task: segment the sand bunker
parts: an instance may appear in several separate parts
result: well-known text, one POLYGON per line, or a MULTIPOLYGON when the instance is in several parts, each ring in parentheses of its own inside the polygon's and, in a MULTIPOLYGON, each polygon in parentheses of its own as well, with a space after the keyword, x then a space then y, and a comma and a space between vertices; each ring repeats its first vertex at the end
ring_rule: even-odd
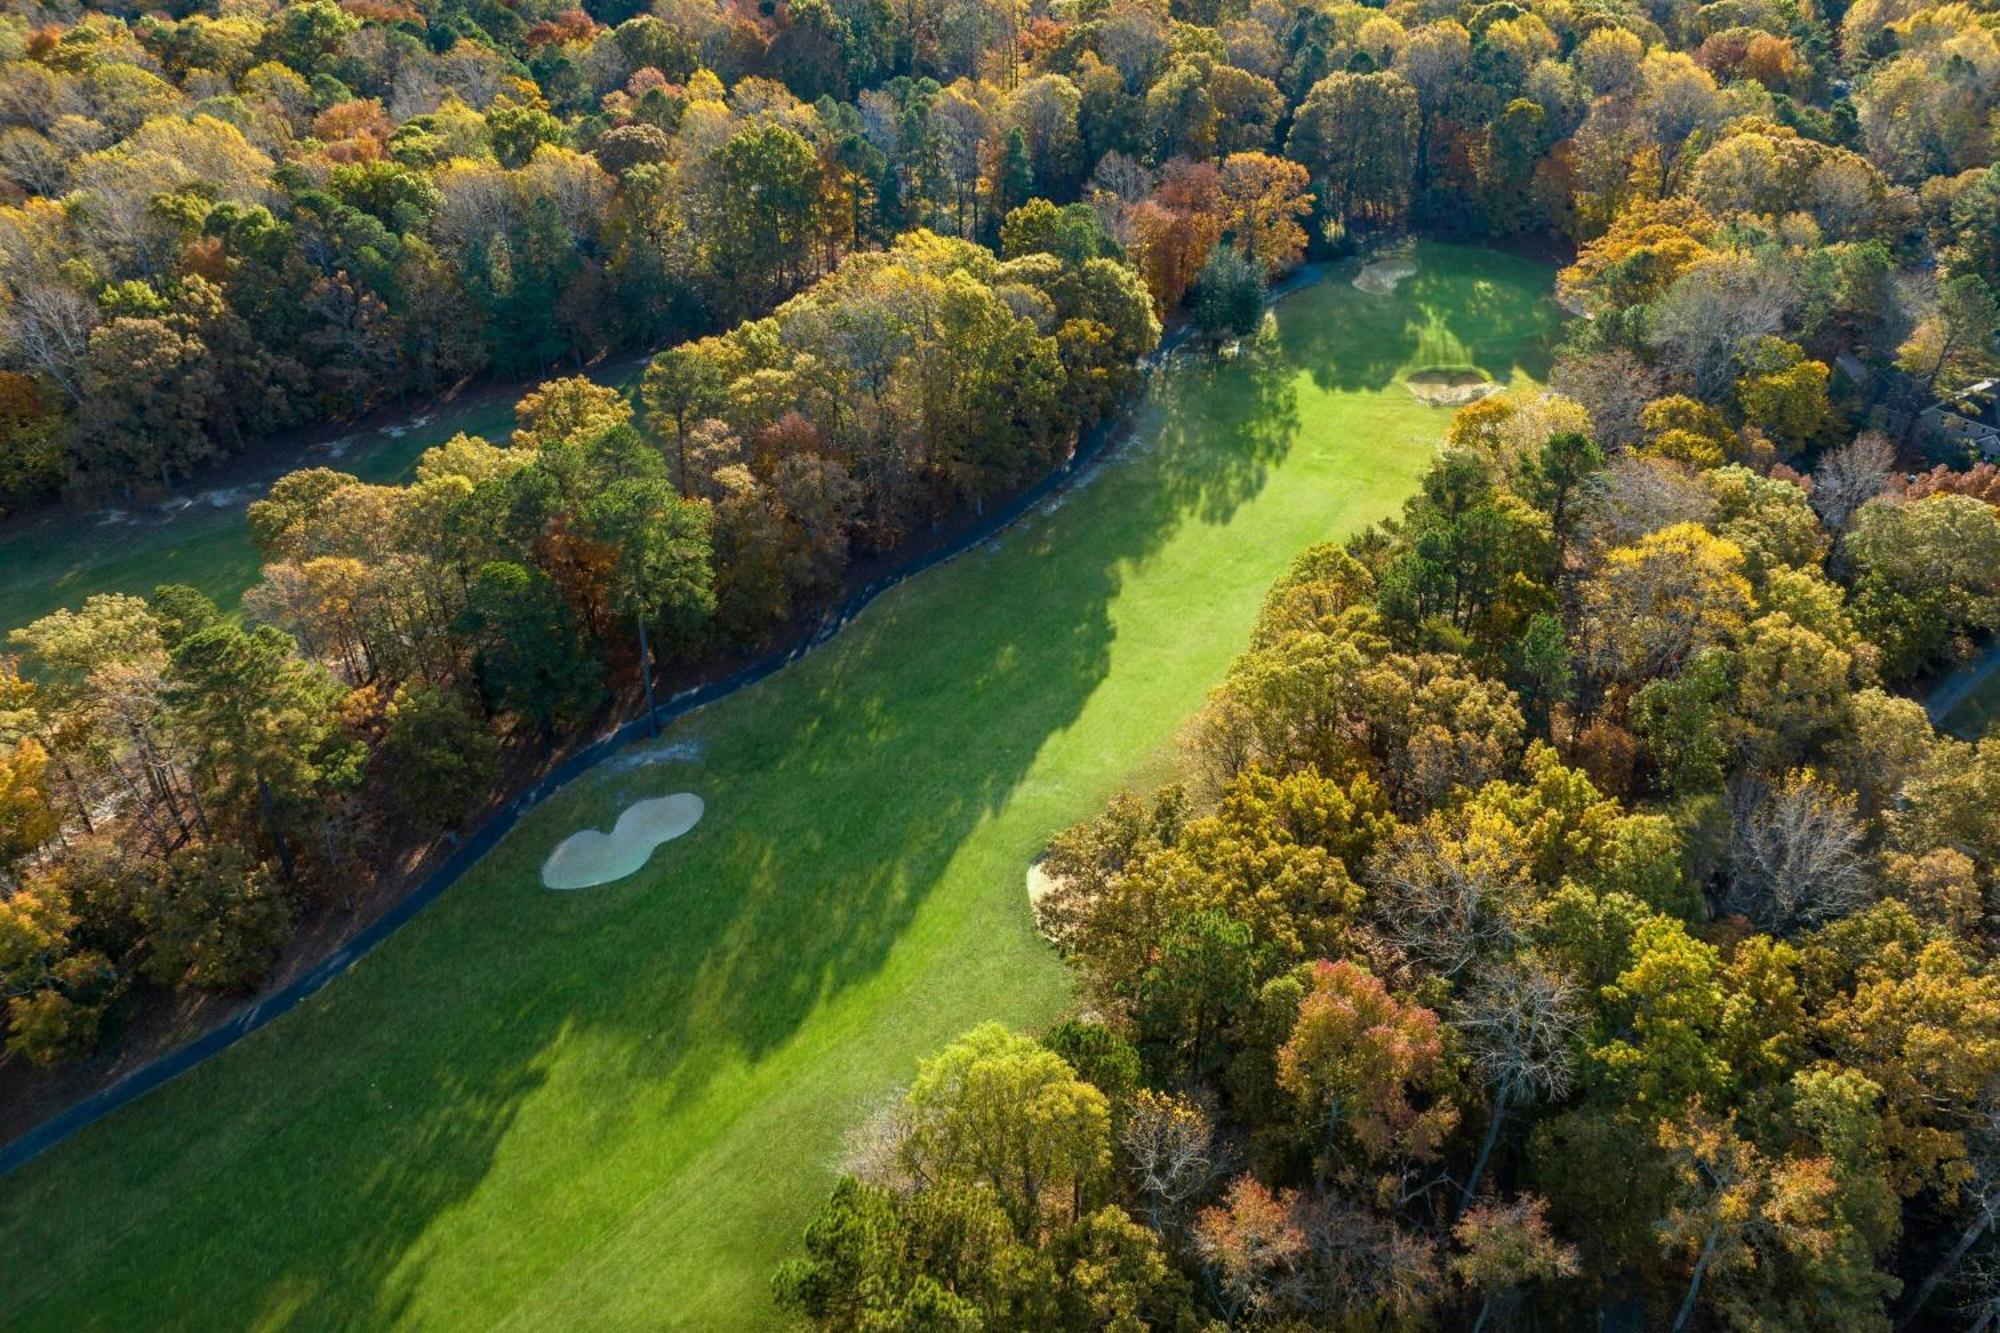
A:
POLYGON ((1044 869, 1043 865, 1039 860, 1029 866, 1027 873, 1027 891, 1031 908, 1038 908, 1043 899, 1056 887, 1058 881, 1044 869))
POLYGON ((592 829, 579 830, 560 843, 543 864, 542 879, 546 888, 561 890, 589 888, 621 879, 641 869, 658 846, 688 833, 701 819, 706 808, 700 796, 686 792, 641 800, 625 808, 608 834, 592 829))
POLYGON ((1398 258, 1391 258, 1374 261, 1365 265, 1352 281, 1352 285, 1365 292, 1375 295, 1391 295, 1401 281, 1416 274, 1417 266, 1412 260, 1398 258))
POLYGON ((1440 370, 1419 371, 1404 378, 1405 386, 1418 401, 1431 406, 1460 407, 1479 400, 1499 390, 1500 386, 1476 370, 1440 370))
POLYGON ((1027 896, 1038 931, 1053 942, 1055 938, 1043 917, 1043 906, 1050 893, 1061 885, 1062 881, 1047 871, 1042 861, 1038 859, 1028 867, 1026 875, 1027 896))

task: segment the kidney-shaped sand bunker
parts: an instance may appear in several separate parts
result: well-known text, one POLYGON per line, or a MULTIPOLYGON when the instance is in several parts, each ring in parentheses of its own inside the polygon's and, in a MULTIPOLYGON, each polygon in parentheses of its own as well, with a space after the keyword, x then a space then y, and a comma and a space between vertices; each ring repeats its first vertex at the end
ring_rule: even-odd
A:
POLYGON ((1405 387, 1418 401, 1434 407, 1460 407, 1481 400, 1502 388, 1483 372, 1474 367, 1433 367, 1413 372, 1404 377, 1405 387))
POLYGON ((557 891, 590 888, 624 878, 642 868, 658 846, 686 834, 702 817, 706 806, 699 796, 686 792, 636 801, 620 814, 609 834, 595 829, 580 830, 560 842, 542 866, 543 886, 557 891))

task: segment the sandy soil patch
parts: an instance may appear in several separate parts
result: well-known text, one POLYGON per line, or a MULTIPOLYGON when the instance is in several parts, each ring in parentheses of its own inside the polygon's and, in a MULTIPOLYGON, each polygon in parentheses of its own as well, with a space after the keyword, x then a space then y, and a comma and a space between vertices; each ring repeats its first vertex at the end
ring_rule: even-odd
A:
POLYGON ((1047 871, 1042 861, 1038 859, 1028 867, 1026 874, 1026 887, 1029 904, 1039 932, 1053 942, 1055 938, 1045 926, 1042 913, 1044 903, 1052 891, 1059 887, 1063 881, 1047 871))
POLYGON ((1028 867, 1026 880, 1028 896, 1031 908, 1038 908, 1043 900, 1058 884, 1057 879, 1046 871, 1042 863, 1038 861, 1028 867))
POLYGON ((1392 295, 1400 282, 1415 275, 1418 270, 1414 261, 1402 258, 1388 258, 1366 263, 1352 281, 1352 285, 1365 292, 1375 295, 1392 295))
POLYGON ((1418 401, 1430 406, 1458 407, 1477 401, 1499 390, 1500 386, 1479 372, 1472 370, 1425 370, 1409 375, 1404 380, 1405 386, 1418 401))
POLYGON ((665 737, 657 737, 632 744, 599 766, 599 772, 605 774, 618 774, 658 764, 674 762, 695 762, 701 758, 701 742, 694 738, 669 739, 665 737))
POLYGON ((643 867, 657 846, 684 835, 698 823, 706 809, 700 796, 685 792, 637 801, 622 811, 609 834, 593 829, 580 830, 561 842, 544 862, 541 875, 545 887, 560 890, 585 889, 625 878, 643 867))

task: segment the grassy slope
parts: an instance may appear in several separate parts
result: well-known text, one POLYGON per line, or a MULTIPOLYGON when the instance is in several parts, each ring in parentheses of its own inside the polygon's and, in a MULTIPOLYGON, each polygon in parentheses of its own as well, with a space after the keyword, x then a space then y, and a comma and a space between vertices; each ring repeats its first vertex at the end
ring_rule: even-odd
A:
MULTIPOLYGON (((8 526, 0 541, 0 642, 8 630, 103 591, 147 595, 162 582, 194 584, 228 610, 258 577, 259 564, 243 514, 248 501, 260 497, 278 473, 263 474, 247 463, 249 480, 228 469, 229 485, 177 497, 190 503, 170 515, 159 507, 140 506, 127 521, 100 521, 107 511, 81 516, 67 508, 8 526)), ((378 484, 406 481, 423 451, 463 431, 503 442, 513 429, 515 390, 485 385, 455 402, 428 408, 404 427, 355 432, 338 456, 324 449, 307 451, 296 458, 296 466, 329 466, 378 484)), ((636 381, 637 367, 628 359, 613 365, 610 382, 626 386, 636 381)))
POLYGON ((1299 548, 1392 512, 1426 462, 1445 415, 1415 406, 1392 378, 1399 368, 1472 361, 1499 376, 1540 373, 1540 339, 1553 325, 1545 271, 1510 257, 1426 247, 1424 274, 1389 301, 1326 282, 1282 306, 1277 342, 1226 367, 1172 371, 1150 402, 1139 440, 1081 491, 990 545, 887 596, 818 655, 682 724, 704 749, 701 761, 587 778, 532 817, 464 883, 308 1007, 0 1185, 0 1326, 380 1324, 719 1328, 770 1323, 766 1281, 825 1188, 841 1135, 927 1052, 983 1017, 1036 1025, 1060 1013, 1067 990, 1059 966, 1031 933, 1024 868, 1055 829, 1094 812, 1117 788, 1164 774, 1175 732, 1242 643, 1261 592, 1299 548), (690 787, 708 799, 707 820, 625 884, 568 896, 537 888, 537 864, 559 837, 585 820, 605 827, 627 800, 690 787))

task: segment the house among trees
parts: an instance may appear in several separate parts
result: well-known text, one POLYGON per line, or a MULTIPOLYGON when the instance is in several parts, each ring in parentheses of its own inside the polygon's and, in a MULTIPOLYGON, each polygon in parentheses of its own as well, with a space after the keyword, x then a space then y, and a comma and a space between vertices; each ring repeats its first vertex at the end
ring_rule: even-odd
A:
POLYGON ((1988 460, 2000 459, 2000 381, 1987 377, 1925 409, 1920 418, 1925 429, 1946 439, 1965 443, 1975 448, 1988 460))

